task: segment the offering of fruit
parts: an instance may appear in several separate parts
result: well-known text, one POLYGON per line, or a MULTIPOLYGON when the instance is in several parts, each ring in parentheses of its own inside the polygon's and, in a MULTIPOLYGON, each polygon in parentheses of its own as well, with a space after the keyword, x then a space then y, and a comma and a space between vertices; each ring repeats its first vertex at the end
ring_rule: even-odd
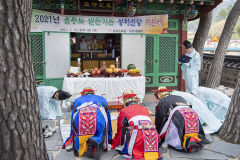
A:
POLYGON ((136 73, 136 69, 130 69, 129 72, 131 74, 135 74, 136 73))
POLYGON ((114 71, 114 73, 118 73, 120 70, 117 68, 115 68, 114 71))
POLYGON ((92 75, 95 75, 97 71, 93 70, 92 73, 92 75))
POLYGON ((110 67, 113 71, 115 69, 115 65, 111 64, 110 67))
POLYGON ((81 75, 82 73, 83 72, 80 72, 76 73, 76 75, 81 75))
POLYGON ((114 72, 113 71, 111 68, 108 68, 107 67, 106 72, 110 74, 114 72))
POLYGON ((97 74, 101 74, 101 71, 98 70, 96 73, 97 74))
POLYGON ((136 69, 136 66, 133 64, 129 64, 127 67, 128 70, 132 69, 136 69))
POLYGON ((136 68, 135 70, 138 75, 141 71, 139 68, 136 68))

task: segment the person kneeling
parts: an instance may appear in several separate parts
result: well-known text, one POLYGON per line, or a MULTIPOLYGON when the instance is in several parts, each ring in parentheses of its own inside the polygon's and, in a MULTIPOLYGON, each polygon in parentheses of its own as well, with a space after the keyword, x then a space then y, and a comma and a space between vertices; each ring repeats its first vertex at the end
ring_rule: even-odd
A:
POLYGON ((90 88, 86 88, 81 92, 83 96, 75 100, 71 120, 71 130, 70 137, 64 142, 63 148, 67 148, 73 142, 73 148, 75 156, 81 157, 86 151, 86 156, 93 158, 97 158, 102 150, 107 151, 107 148, 112 138, 112 130, 111 123, 111 119, 106 100, 100 96, 94 95, 94 91, 90 88))
POLYGON ((170 91, 165 87, 159 87, 157 96, 160 101, 156 109, 156 124, 157 130, 160 135, 161 140, 159 144, 161 146, 165 142, 171 147, 177 150, 188 152, 194 152, 202 149, 204 144, 208 143, 207 142, 204 131, 202 128, 199 118, 197 114, 185 100, 181 96, 170 95, 170 91), (159 122, 159 118, 160 120, 162 122, 159 122))
POLYGON ((133 91, 124 91, 123 96, 123 101, 126 107, 121 110, 118 118, 117 127, 117 132, 115 136, 112 141, 112 148, 120 151, 120 153, 124 155, 125 158, 140 159, 151 160, 157 160, 160 156, 159 147, 158 149, 159 136, 155 128, 155 126, 152 122, 148 109, 143 106, 137 104, 136 94, 133 93, 133 91))

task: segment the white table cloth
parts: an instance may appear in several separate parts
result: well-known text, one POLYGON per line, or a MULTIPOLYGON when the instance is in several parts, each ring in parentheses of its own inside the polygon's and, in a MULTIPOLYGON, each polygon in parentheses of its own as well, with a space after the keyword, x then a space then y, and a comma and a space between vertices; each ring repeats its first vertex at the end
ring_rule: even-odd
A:
MULTIPOLYGON (((72 94, 71 101, 73 101, 77 98, 81 96, 81 92, 84 88, 89 87, 90 87, 95 90, 95 94, 98 95, 102 96, 102 94, 106 94, 106 97, 107 101, 117 101, 117 97, 122 96, 123 91, 128 90, 133 90, 133 92, 137 95, 141 102, 142 102, 143 99, 145 95, 145 77, 122 77, 102 78, 71 78, 65 77, 64 80, 62 90, 68 92, 72 94)), ((122 100, 120 97, 120 101, 122 102, 122 100)))

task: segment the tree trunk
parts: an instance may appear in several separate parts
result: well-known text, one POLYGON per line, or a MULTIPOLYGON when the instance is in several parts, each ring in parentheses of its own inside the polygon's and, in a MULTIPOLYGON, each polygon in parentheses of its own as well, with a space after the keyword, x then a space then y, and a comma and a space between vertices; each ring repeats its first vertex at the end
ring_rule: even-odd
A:
POLYGON ((240 102, 240 75, 239 73, 237 85, 234 91, 233 95, 228 111, 226 118, 222 126, 219 131, 219 136, 225 140, 229 142, 234 143, 240 144, 240 102))
POLYGON ((228 47, 233 31, 236 24, 238 20, 240 13, 240 0, 237 0, 235 4, 229 14, 224 26, 223 32, 222 33, 214 56, 214 60, 211 66, 210 71, 208 75, 207 81, 206 83, 207 87, 213 88, 220 85, 221 74, 222 72, 225 54, 226 51, 228 47))
POLYGON ((32 58, 30 48, 30 42, 29 38, 32 12, 32 0, 0 0, 0 75, 0 148, 0 160, 18 160, 22 159, 27 160, 44 160, 48 158, 42 132, 42 128, 40 118, 36 88, 34 82, 35 80, 32 62, 32 58))
POLYGON ((200 18, 200 19, 197 31, 194 38, 193 42, 193 46, 195 49, 195 50, 199 52, 201 57, 201 69, 199 79, 200 77, 200 84, 203 84, 204 82, 204 78, 203 61, 203 54, 204 46, 208 36, 209 31, 211 26, 212 20, 212 12, 207 13, 204 17, 200 18))

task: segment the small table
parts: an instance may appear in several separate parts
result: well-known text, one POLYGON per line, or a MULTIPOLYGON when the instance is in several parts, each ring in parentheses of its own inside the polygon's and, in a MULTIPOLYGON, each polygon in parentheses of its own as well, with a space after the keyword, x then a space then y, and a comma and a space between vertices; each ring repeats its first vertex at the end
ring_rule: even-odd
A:
POLYGON ((118 109, 118 113, 120 109, 124 108, 124 104, 122 102, 118 101, 112 101, 108 102, 108 105, 109 109, 118 109))

